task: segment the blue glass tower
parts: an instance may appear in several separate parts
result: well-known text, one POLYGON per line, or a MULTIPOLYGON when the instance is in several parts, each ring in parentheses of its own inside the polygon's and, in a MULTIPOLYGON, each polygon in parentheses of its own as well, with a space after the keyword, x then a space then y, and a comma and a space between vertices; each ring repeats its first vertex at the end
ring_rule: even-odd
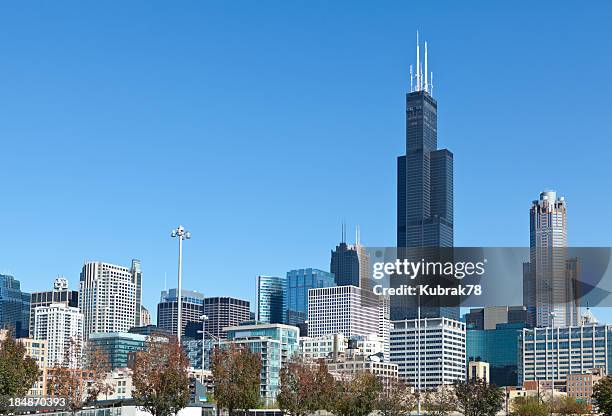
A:
POLYGON ((265 276, 259 275, 257 278, 257 321, 265 323, 284 323, 286 320, 286 281, 285 277, 271 276, 265 276))
MULTIPOLYGON (((432 97, 433 86, 427 70, 427 43, 425 43, 425 73, 420 66, 419 44, 417 36, 417 70, 414 79, 411 72, 411 90, 406 97, 406 155, 398 157, 397 196, 397 248, 418 248, 453 247, 453 155, 448 149, 438 149, 437 136, 437 101, 432 97), (415 79, 416 87, 412 86, 415 79)), ((413 299, 394 296, 391 303, 391 319, 395 320, 416 318, 416 306, 413 299)), ((430 306, 422 308, 421 316, 433 318, 443 316, 454 319, 459 319, 459 309, 430 306)))
POLYGON ((330 287, 335 286, 334 275, 335 274, 316 269, 309 268, 307 269, 300 269, 287 272, 287 288, 286 292, 287 318, 287 324, 292 325, 298 325, 302 324, 307 320, 308 314, 308 290, 310 289, 330 287))
POLYGON ((28 337, 29 331, 30 294, 21 291, 20 282, 12 276, 0 274, 0 329, 10 329, 16 338, 28 337))

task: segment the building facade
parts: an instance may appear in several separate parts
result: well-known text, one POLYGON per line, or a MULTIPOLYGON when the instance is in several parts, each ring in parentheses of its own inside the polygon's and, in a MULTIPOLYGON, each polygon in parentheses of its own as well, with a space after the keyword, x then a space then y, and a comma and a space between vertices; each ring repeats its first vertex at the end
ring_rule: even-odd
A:
POLYGON ((379 334, 379 324, 381 303, 378 296, 371 292, 354 286, 336 286, 326 288, 310 289, 308 293, 308 335, 313 338, 331 334, 342 334, 346 337, 357 335, 379 334))
POLYGON ((69 290, 68 280, 64 277, 58 276, 54 281, 53 286, 53 290, 41 292, 33 292, 30 297, 30 322, 29 326, 31 335, 33 334, 34 328, 35 312, 35 308, 39 306, 48 306, 53 303, 63 303, 70 307, 78 308, 78 291, 74 290, 73 291, 69 290))
MULTIPOLYGON (((157 306, 157 326, 176 335, 178 327, 178 302, 177 289, 171 289, 162 291, 160 301, 157 306)), ((182 331, 181 335, 185 337, 185 330, 189 323, 198 323, 202 322, 202 316, 204 312, 204 295, 196 291, 186 290, 182 290, 182 300, 181 304, 182 312, 182 331)))
POLYGON ((254 325, 243 325, 226 328, 227 340, 221 342, 221 348, 226 348, 231 345, 247 347, 253 352, 260 354, 262 366, 261 373, 260 396, 266 405, 272 405, 275 401, 279 390, 281 370, 289 363, 291 359, 298 351, 299 329, 293 326, 278 324, 256 324, 254 325))
POLYGON ((335 286, 334 274, 317 269, 307 268, 294 270, 287 272, 286 302, 287 312, 287 316, 286 323, 290 325, 299 325, 305 322, 308 318, 308 298, 310 289, 325 288, 335 286))
MULTIPOLYGON (((411 79, 411 89, 406 98, 406 154, 397 158, 397 248, 453 247, 453 155, 448 149, 438 149, 437 136, 437 102, 433 97, 426 70, 424 75, 419 67, 420 53, 420 46, 417 39, 417 56, 416 77, 411 79), (415 79, 416 86, 412 85, 415 79)), ((456 308, 433 304, 423 307, 419 315, 416 311, 416 300, 406 296, 393 296, 391 300, 391 320, 414 319, 418 317, 447 317, 459 320, 459 310, 456 308)), ((406 284, 403 279, 392 279, 392 286, 406 284)), ((425 68, 427 68, 427 44, 425 44, 425 68)))
POLYGON ((284 323, 286 320, 286 291, 287 283, 286 278, 275 276, 266 276, 260 275, 256 277, 257 293, 257 321, 265 323, 284 323))
POLYGON ((512 323, 521 323, 528 324, 528 317, 527 308, 524 306, 498 306, 494 307, 472 308, 465 316, 466 326, 468 330, 486 330, 495 329, 497 324, 512 323))
POLYGON ((523 329, 520 335, 519 344, 519 355, 520 359, 519 374, 519 383, 522 384, 526 381, 546 381, 554 383, 557 388, 565 389, 567 377, 571 374, 583 374, 596 369, 601 369, 608 374, 612 368, 612 350, 609 340, 612 335, 612 325, 588 325, 565 327, 523 329))
POLYGON ((28 337, 29 333, 30 293, 21 292, 20 281, 10 275, 0 274, 0 329, 8 329, 17 338, 28 337))
POLYGON ((490 371, 490 378, 492 383, 498 386, 515 386, 519 385, 518 370, 520 364, 519 347, 519 340, 522 330, 527 326, 523 323, 509 323, 505 324, 497 324, 496 329, 479 330, 467 329, 467 360, 474 361, 480 360, 489 363, 490 371))
POLYGON ((147 336, 139 334, 127 333, 91 333, 88 342, 88 347, 95 349, 105 356, 111 369, 122 368, 128 367, 128 358, 131 353, 142 351, 146 348, 147 336))
POLYGON ((81 358, 84 345, 84 336, 83 331, 84 319, 83 315, 78 308, 70 307, 62 303, 36 307, 33 339, 47 342, 47 367, 52 367, 56 365, 66 366, 70 368, 79 368, 82 364, 81 358))
POLYGON ((334 276, 336 286, 353 285, 368 290, 372 290, 373 286, 372 278, 370 274, 370 260, 364 247, 360 244, 359 237, 359 230, 357 230, 356 244, 352 245, 347 244, 345 240, 345 230, 343 225, 343 239, 341 243, 337 245, 335 249, 331 251, 330 271, 334 276))
POLYGON ((93 261, 85 263, 80 274, 79 307, 84 316, 84 335, 86 340, 91 333, 109 332, 126 332, 132 327, 137 326, 136 309, 137 300, 138 278, 134 273, 135 269, 101 262, 93 261))
POLYGON ((464 323, 446 318, 424 318, 420 320, 413 320, 393 321, 390 344, 391 362, 397 364, 400 379, 419 390, 432 389, 442 385, 452 384, 457 381, 464 381, 466 377, 466 332, 464 323))
POLYGON ((553 326, 570 326, 579 324, 580 313, 577 302, 575 288, 578 270, 575 259, 569 259, 567 252, 567 209, 565 199, 557 196, 555 191, 545 191, 540 194, 539 200, 533 201, 530 211, 530 261, 523 266, 523 303, 527 308, 531 325, 540 327, 553 326))
POLYGON ((204 299, 203 311, 207 318, 204 322, 204 330, 208 334, 216 338, 225 339, 226 335, 224 328, 240 325, 243 322, 251 320, 250 307, 250 302, 248 301, 231 297, 210 297, 204 299))

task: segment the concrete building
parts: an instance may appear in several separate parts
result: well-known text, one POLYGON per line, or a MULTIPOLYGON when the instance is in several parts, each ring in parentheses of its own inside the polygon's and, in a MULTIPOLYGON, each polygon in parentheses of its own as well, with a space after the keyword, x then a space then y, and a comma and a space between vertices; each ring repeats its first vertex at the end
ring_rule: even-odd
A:
POLYGON ((556 191, 545 191, 540 194, 539 200, 533 201, 530 211, 530 262, 523 265, 523 304, 527 307, 530 325, 541 327, 554 326, 565 327, 579 324, 579 318, 580 314, 575 291, 579 270, 577 259, 568 259, 567 248, 568 244, 567 233, 567 211, 565 199, 557 196, 556 191))
POLYGON ((81 357, 83 349, 83 327, 84 319, 78 308, 70 307, 63 303, 40 306, 35 309, 35 318, 33 339, 47 342, 47 367, 52 367, 55 365, 62 365, 71 368, 80 368, 82 364, 81 357))
POLYGON ((469 361, 468 365, 468 369, 467 378, 470 381, 474 381, 481 380, 489 384, 490 382, 490 368, 489 363, 482 361, 469 361))
POLYGON ((78 291, 74 290, 69 290, 68 280, 64 277, 58 276, 53 283, 53 289, 49 291, 37 292, 31 293, 30 300, 30 322, 29 326, 30 330, 30 334, 33 334, 34 328, 35 312, 35 308, 39 306, 48 306, 53 303, 63 303, 70 307, 78 308, 78 291))
POLYGON ((240 325, 243 322, 251 320, 250 307, 250 302, 248 301, 231 297, 210 297, 204 299, 203 311, 207 318, 204 323, 204 331, 216 338, 225 339, 226 336, 224 328, 240 325))
MULTIPOLYGON (((160 301, 157 306, 157 326, 176 335, 178 327, 178 302, 177 289, 171 289, 162 291, 160 301)), ((196 291, 182 289, 182 331, 181 335, 185 337, 186 328, 189 324, 195 322, 201 327, 202 317, 204 310, 204 295, 196 291)))
POLYGON ((612 368, 612 347, 609 341, 612 335, 612 326, 608 325, 591 324, 587 325, 566 327, 523 329, 520 335, 519 344, 519 355, 521 359, 519 369, 519 383, 523 384, 528 381, 546 381, 554 383, 556 389, 565 390, 567 377, 572 374, 584 374, 599 369, 608 374, 612 368))
POLYGON ((591 370, 584 373, 578 373, 568 374, 566 380, 566 392, 569 397, 572 397, 579 401, 585 402, 590 405, 593 404, 592 394, 594 385, 600 380, 606 376, 606 374, 604 370, 600 368, 591 370))
POLYGON ((360 373, 368 372, 377 376, 381 381, 398 379, 398 365, 396 364, 382 361, 378 356, 372 356, 360 354, 348 357, 342 357, 336 360, 331 360, 327 361, 328 371, 337 379, 351 378, 360 373))
POLYGON ((84 316, 84 336, 86 340, 91 333, 114 332, 126 332, 137 324, 140 318, 140 310, 136 313, 137 305, 141 306, 141 302, 138 298, 142 275, 139 270, 134 264, 138 260, 133 260, 131 268, 95 261, 84 263, 80 276, 79 307, 84 316))
POLYGON ((419 320, 411 320, 393 321, 393 327, 391 331, 391 362, 397 364, 400 378, 419 390, 432 389, 444 384, 452 384, 456 381, 462 381, 466 379, 466 332, 464 323, 446 318, 426 318, 419 320))
POLYGON ((115 368, 107 374, 104 380, 105 385, 110 386, 109 390, 98 395, 97 400, 120 400, 131 399, 134 387, 132 379, 133 371, 128 368, 115 368))

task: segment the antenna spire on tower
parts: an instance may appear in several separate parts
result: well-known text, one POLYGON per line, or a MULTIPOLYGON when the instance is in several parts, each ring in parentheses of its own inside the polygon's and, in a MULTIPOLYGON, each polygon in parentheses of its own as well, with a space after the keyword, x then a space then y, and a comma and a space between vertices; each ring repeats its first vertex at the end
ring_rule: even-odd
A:
POLYGON ((416 36, 416 85, 416 90, 419 91, 421 90, 421 83, 420 78, 421 80, 420 65, 420 60, 419 39, 419 33, 417 29, 416 36))
POLYGON ((425 50, 424 55, 424 60, 425 62, 424 67, 425 79, 425 83, 424 88, 427 93, 428 91, 428 54, 427 43, 425 40, 424 46, 425 50))

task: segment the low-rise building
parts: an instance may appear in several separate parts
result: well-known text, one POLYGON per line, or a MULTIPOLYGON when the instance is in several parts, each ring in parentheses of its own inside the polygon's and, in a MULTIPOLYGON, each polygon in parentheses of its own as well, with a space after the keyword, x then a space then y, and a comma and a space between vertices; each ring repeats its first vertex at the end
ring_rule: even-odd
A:
POLYGON ((362 355, 360 354, 349 357, 343 357, 335 361, 329 360, 327 364, 329 372, 337 379, 348 378, 353 377, 357 374, 367 372, 375 375, 382 380, 398 380, 398 368, 397 364, 382 361, 382 354, 372 355, 362 355))
POLYGON ((593 403, 592 397, 594 385, 605 376, 605 372, 601 369, 593 369, 584 373, 567 374, 566 383, 566 391, 568 396, 574 398, 579 401, 589 404, 593 403))

